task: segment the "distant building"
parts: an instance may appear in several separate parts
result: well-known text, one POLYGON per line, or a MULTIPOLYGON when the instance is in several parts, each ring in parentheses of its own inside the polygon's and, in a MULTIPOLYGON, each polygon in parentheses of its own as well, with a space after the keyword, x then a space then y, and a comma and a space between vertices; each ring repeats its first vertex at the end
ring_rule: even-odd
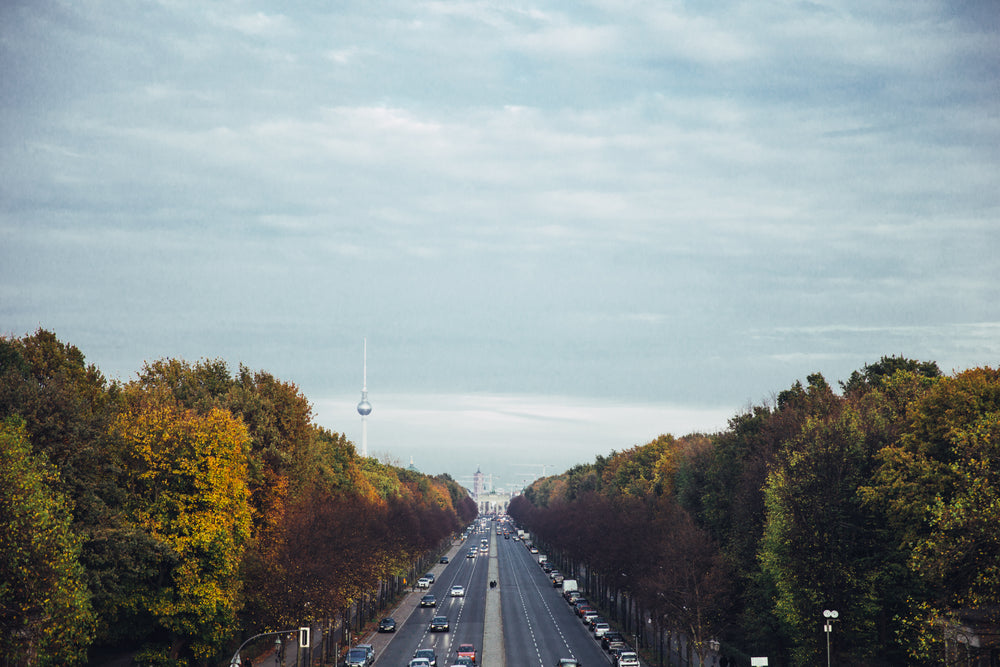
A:
POLYGON ((485 485, 485 476, 478 467, 476 472, 473 476, 473 495, 476 500, 486 492, 485 485))

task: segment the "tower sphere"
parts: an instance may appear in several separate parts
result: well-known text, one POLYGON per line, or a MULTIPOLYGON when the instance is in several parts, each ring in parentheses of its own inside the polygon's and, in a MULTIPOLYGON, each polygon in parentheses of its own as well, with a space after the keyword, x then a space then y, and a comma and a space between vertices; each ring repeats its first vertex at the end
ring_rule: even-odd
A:
POLYGON ((361 416, 365 416, 369 415, 372 411, 372 407, 365 396, 359 403, 357 407, 357 411, 361 416))

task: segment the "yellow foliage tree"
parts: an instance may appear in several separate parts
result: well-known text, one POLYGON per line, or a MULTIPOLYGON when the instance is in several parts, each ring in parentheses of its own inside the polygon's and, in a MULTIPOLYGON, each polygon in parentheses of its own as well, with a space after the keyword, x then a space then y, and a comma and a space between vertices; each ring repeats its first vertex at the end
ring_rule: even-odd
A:
POLYGON ((238 568, 251 530, 251 515, 246 477, 249 441, 246 428, 227 411, 214 408, 203 414, 178 408, 172 401, 158 401, 146 394, 134 395, 130 407, 118 417, 113 430, 122 440, 131 521, 159 545, 162 555, 157 573, 144 588, 136 591, 130 604, 138 611, 149 614, 173 637, 168 656, 175 659, 187 653, 201 662, 215 654, 233 631, 239 588, 238 568))

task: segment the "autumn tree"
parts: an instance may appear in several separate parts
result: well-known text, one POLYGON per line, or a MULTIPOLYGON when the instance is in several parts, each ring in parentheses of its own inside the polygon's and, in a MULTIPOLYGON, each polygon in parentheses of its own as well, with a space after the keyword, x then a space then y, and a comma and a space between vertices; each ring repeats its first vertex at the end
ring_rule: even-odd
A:
POLYGON ((0 540, 0 650, 10 665, 58 666, 83 664, 94 630, 94 622, 84 570, 79 561, 80 541, 71 530, 71 517, 66 499, 56 491, 58 475, 44 457, 31 451, 23 421, 9 418, 0 424, 0 540))
POLYGON ((923 596, 910 599, 911 612, 904 625, 912 660, 927 660, 941 638, 941 622, 962 609, 974 609, 996 623, 996 602, 1000 597, 1000 533, 997 510, 1000 469, 1000 371, 990 368, 976 368, 933 382, 929 388, 909 403, 904 433, 878 453, 879 466, 871 484, 863 490, 867 499, 889 517, 894 547, 912 555, 908 562, 910 570, 931 589, 923 596))
POLYGON ((232 633, 240 591, 239 566, 250 531, 249 492, 245 483, 249 440, 245 427, 229 413, 212 407, 204 414, 182 408, 156 394, 136 388, 130 394, 129 406, 115 422, 113 432, 121 440, 123 461, 128 472, 124 482, 129 500, 126 509, 129 520, 157 546, 158 559, 148 564, 148 578, 121 604, 128 609, 151 618, 156 628, 168 638, 169 646, 161 650, 174 659, 186 653, 202 663, 217 652, 232 633))

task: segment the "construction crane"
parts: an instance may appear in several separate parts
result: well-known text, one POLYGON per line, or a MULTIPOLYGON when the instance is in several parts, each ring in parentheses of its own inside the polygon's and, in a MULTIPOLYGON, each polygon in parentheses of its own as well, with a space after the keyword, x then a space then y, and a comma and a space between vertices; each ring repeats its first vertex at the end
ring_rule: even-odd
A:
POLYGON ((546 476, 546 468, 555 468, 554 464, 515 464, 514 463, 515 467, 524 468, 532 468, 536 469, 541 468, 541 474, 535 476, 535 479, 546 476))

